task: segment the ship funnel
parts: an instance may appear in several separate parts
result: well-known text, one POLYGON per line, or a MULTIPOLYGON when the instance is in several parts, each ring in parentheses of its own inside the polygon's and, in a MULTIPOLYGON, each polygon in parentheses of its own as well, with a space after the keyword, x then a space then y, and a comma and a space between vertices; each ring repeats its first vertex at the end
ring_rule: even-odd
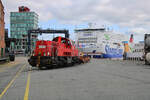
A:
POLYGON ((131 34, 130 39, 130 43, 133 43, 133 34, 131 34))

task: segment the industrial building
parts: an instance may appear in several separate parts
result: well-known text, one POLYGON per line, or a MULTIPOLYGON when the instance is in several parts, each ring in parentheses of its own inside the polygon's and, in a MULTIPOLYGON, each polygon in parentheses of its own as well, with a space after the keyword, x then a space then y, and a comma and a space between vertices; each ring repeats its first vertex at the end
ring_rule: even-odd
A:
POLYGON ((75 30, 76 36, 76 42, 80 51, 85 52, 83 53, 94 57, 113 58, 123 58, 124 48, 124 44, 121 42, 126 41, 129 39, 123 34, 116 34, 115 32, 106 30, 106 28, 88 28, 86 29, 77 29, 75 30))
POLYGON ((5 27, 4 18, 4 7, 1 0, 0 1, 0 58, 3 58, 5 55, 5 32, 4 25, 5 27))
MULTIPOLYGON (((26 51, 27 49, 27 38, 28 30, 35 29, 39 28, 38 27, 38 14, 34 12, 30 11, 30 9, 29 8, 24 6, 20 6, 19 9, 19 11, 17 12, 11 12, 10 15, 10 30, 11 38, 16 38, 17 41, 16 42, 11 44, 11 49, 14 49, 16 51, 26 51)), ((37 36, 36 34, 32 34, 31 39, 32 43, 31 41, 32 48, 34 48, 35 44, 36 39, 37 41, 37 36)))
POLYGON ((10 45, 13 41, 15 44, 16 40, 15 38, 10 38, 8 35, 8 29, 5 29, 5 44, 6 50, 5 48, 5 53, 8 53, 14 50, 11 50, 10 45))

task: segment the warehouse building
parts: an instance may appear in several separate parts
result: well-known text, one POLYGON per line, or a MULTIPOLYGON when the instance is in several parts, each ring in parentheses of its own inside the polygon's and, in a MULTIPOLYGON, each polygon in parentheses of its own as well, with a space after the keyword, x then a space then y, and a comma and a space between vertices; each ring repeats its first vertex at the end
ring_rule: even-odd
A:
MULTIPOLYGON (((27 38, 28 30, 35 29, 39 28, 38 27, 38 14, 34 12, 30 11, 30 9, 28 7, 22 6, 20 8, 19 6, 19 11, 17 12, 11 12, 10 15, 10 30, 11 38, 15 38, 18 40, 14 43, 16 44, 12 43, 11 48, 12 49, 14 49, 16 51, 26 51, 27 49, 27 38)), ((34 48, 35 44, 36 39, 37 41, 37 36, 36 34, 32 34, 32 43, 31 41, 32 45, 32 48, 34 48)))
POLYGON ((0 58, 6 57, 5 56, 5 32, 4 25, 5 27, 4 18, 4 7, 1 0, 0 1, 0 58))

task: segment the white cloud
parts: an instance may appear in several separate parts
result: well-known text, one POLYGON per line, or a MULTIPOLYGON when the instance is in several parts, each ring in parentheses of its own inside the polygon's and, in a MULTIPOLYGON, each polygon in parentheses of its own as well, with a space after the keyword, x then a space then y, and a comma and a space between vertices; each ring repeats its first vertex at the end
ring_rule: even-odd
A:
POLYGON ((135 27, 137 28, 131 28, 129 31, 129 33, 134 35, 134 38, 135 42, 142 41, 144 40, 144 34, 150 33, 150 30, 149 30, 145 28, 139 27, 135 27))
POLYGON ((41 21, 45 21, 51 19, 58 19, 63 21, 61 22, 65 22, 67 23, 68 21, 75 22, 75 21, 81 23, 79 22, 90 21, 99 21, 103 20, 113 24, 117 24, 125 26, 136 26, 137 22, 139 24, 147 23, 147 20, 149 20, 149 16, 150 14, 147 12, 150 12, 148 9, 150 8, 148 4, 150 3, 150 1, 144 0, 140 1, 134 0, 130 1, 132 0, 41 0, 3 0, 3 2, 5 7, 6 17, 6 21, 9 17, 9 12, 12 11, 17 11, 17 7, 23 5, 25 5, 32 9, 31 10, 36 12, 39 14, 40 18, 41 21), (146 1, 147 1, 147 3, 143 2, 146 1))
POLYGON ((47 21, 53 19, 59 20, 61 24, 72 24, 76 25, 81 23, 85 23, 92 22, 103 25, 104 24, 115 25, 113 24, 118 25, 121 27, 127 27, 131 30, 128 31, 131 31, 135 33, 143 34, 150 31, 149 27, 150 25, 150 5, 149 7, 150 1, 148 0, 3 0, 3 2, 5 9, 5 20, 7 25, 9 22, 9 13, 12 11, 17 11, 18 7, 19 6, 23 5, 27 6, 33 11, 37 12, 39 16, 39 20, 42 21, 47 21))
POLYGON ((130 31, 130 33, 137 35, 142 35, 150 32, 148 31, 150 30, 148 30, 144 28, 132 28, 130 31))

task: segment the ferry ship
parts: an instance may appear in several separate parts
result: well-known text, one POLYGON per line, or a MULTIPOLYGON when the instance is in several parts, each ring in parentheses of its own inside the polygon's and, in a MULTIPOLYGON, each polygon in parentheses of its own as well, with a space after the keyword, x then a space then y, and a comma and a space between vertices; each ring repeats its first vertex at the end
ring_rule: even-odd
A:
POLYGON ((86 55, 87 55, 91 56, 95 58, 123 58, 124 50, 124 46, 123 41, 127 41, 127 37, 123 34, 117 34, 112 31, 106 31, 106 29, 104 28, 89 28, 87 29, 77 29, 75 30, 76 36, 76 42, 79 49, 81 51, 86 55))

